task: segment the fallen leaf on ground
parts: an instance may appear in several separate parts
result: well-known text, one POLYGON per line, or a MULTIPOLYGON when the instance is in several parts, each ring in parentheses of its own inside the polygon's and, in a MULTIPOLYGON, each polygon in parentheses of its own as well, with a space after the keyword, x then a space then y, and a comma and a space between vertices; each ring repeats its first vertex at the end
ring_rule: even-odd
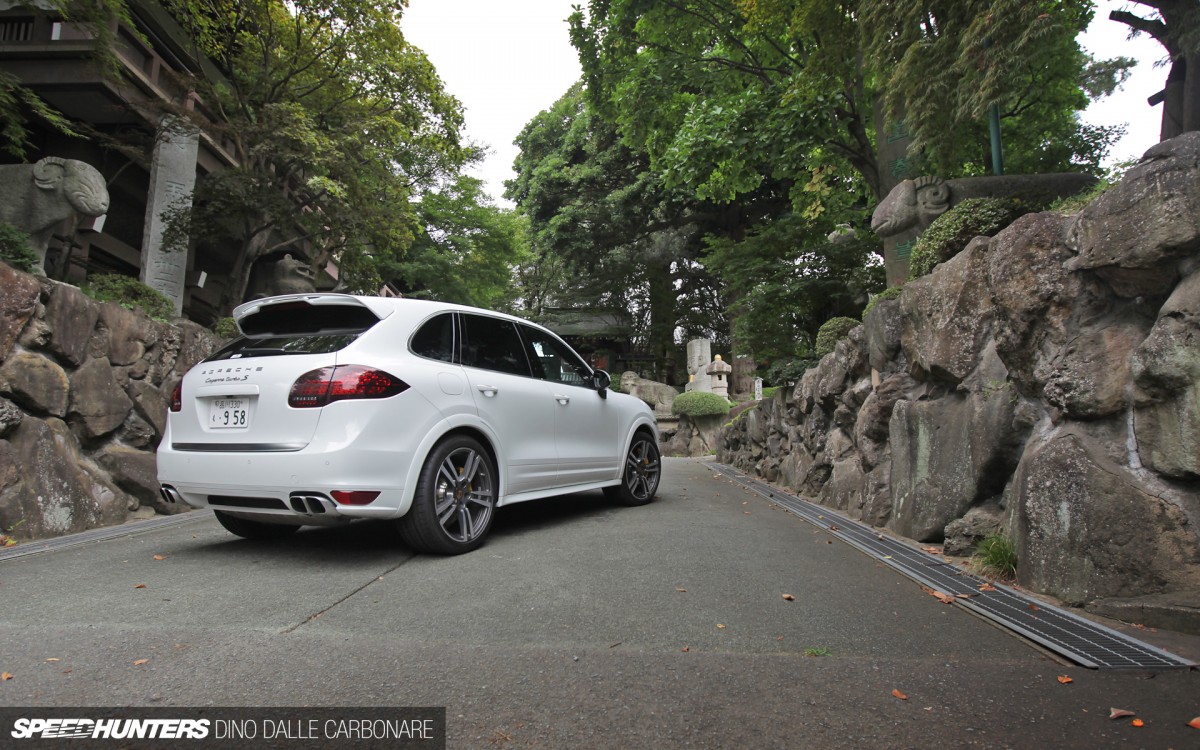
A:
POLYGON ((891 692, 893 696, 901 700, 907 700, 908 696, 899 690, 894 688, 891 692))
POLYGON ((975 596, 979 595, 975 593, 960 593, 955 595, 957 599, 958 598, 963 599, 968 599, 975 596))
POLYGON ((138 666, 143 665, 146 663, 148 663, 149 659, 142 659, 134 660, 133 665, 138 666))
POLYGON ((1134 716, 1135 712, 1127 710, 1115 708, 1110 708, 1110 719, 1116 719, 1126 717, 1134 716))
POLYGON ((935 547, 922 547, 923 551, 933 555, 940 555, 943 551, 939 548, 935 547))
POLYGON ((7 681, 13 679, 14 675, 8 672, 0 673, 0 681, 7 681))
POLYGON ((1197 729, 1200 729, 1200 716, 1197 716, 1187 723, 1187 726, 1197 729))
POLYGON ((681 650, 683 652, 689 652, 690 649, 689 646, 685 645, 681 650))
POLYGON ((784 593, 786 594, 782 594, 782 598, 785 600, 789 601, 793 601, 796 599, 793 595, 784 593))
POLYGON ((138 584, 133 587, 136 589, 142 589, 146 588, 146 584, 138 584))
POLYGON ((726 629, 727 626, 724 624, 719 623, 715 626, 719 629, 726 629))
POLYGON ((955 597, 950 595, 933 589, 923 585, 921 587, 923 591, 945 603, 951 603, 955 601, 955 597))
POLYGON ((44 661, 49 662, 56 662, 60 661, 60 658, 50 657, 52 658, 48 658, 44 661))
POLYGON ((157 554, 152 557, 156 561, 161 561, 166 559, 166 556, 159 554, 157 554))
POLYGON ((1035 603, 1031 603, 1027 606, 1030 611, 1040 611, 1041 608, 1036 604, 1035 603))
POLYGON ((1135 727, 1140 727, 1144 726, 1144 721, 1138 718, 1136 718, 1131 721, 1131 725, 1135 727))
POLYGON ((1065 675, 1061 675, 1057 677, 1058 682, 1062 684, 1068 684, 1073 682, 1073 678, 1065 675))
POLYGON ((979 586, 979 591, 996 591, 997 589, 993 586, 989 584, 985 583, 979 586))
POLYGON ((839 527, 835 525, 830 525, 829 528, 830 531, 840 531, 839 527))
POLYGON ((680 586, 676 586, 675 589, 678 592, 682 593, 686 593, 687 589, 680 586))

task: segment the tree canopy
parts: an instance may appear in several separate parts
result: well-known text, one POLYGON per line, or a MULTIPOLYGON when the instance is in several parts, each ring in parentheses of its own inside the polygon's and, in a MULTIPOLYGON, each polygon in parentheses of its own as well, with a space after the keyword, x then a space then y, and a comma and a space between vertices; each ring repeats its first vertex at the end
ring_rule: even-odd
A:
POLYGON ((194 76, 191 83, 218 117, 197 123, 233 149, 234 167, 210 175, 197 186, 190 226, 193 235, 232 244, 239 250, 222 304, 227 308, 241 301, 254 260, 297 243, 308 243, 316 266, 331 258, 341 264, 345 289, 373 292, 380 281, 378 261, 403 253, 412 242, 417 223, 411 197, 474 158, 474 151, 460 143, 461 107, 446 91, 426 56, 406 42, 398 26, 403 0, 379 3, 360 0, 167 0, 167 6, 192 36, 198 53, 215 62, 221 76, 194 76))

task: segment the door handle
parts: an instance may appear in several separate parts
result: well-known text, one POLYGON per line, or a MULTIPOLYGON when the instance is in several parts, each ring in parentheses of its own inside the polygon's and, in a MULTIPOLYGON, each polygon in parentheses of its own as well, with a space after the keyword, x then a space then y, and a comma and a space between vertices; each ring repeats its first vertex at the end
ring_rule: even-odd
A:
POLYGON ((486 385, 478 385, 477 390, 483 394, 488 397, 494 397, 498 392, 498 388, 494 386, 486 385))
POLYGON ((556 394, 554 397, 560 404, 565 405, 569 404, 570 399, 568 396, 556 394))

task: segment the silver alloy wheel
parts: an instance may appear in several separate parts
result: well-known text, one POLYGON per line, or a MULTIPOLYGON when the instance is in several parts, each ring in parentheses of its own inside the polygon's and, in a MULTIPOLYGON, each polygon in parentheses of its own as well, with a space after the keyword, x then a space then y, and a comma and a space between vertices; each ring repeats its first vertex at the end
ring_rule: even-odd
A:
POLYGON ((626 459, 624 480, 629 492, 634 499, 640 502, 649 500, 657 490, 661 465, 659 454, 653 442, 643 437, 638 437, 633 443, 626 459))
POLYGON ((471 448, 461 447, 448 454, 439 466, 434 494, 434 510, 438 521, 448 537, 460 543, 470 543, 487 531, 496 500, 496 493, 487 458, 471 448))

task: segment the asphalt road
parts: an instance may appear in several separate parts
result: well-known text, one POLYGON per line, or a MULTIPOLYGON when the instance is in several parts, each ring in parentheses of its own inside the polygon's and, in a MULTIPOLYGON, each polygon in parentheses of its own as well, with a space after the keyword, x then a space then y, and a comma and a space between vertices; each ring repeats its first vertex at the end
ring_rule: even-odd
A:
MULTIPOLYGON (((446 706, 449 748, 1002 748, 1200 748, 1200 730, 1185 725, 1200 713, 1200 671, 1094 671, 1062 663, 1007 632, 922 592, 918 585, 689 459, 668 459, 658 501, 643 508, 616 508, 594 492, 502 509, 488 543, 475 553, 453 558, 415 556, 396 541, 385 524, 302 532, 283 542, 259 543, 232 538, 205 512, 181 524, 0 561, 0 671, 13 675, 0 683, 1 706, 446 706), (1108 718, 1112 707, 1134 710, 1145 726, 1108 718)), ((1196 660, 1196 640, 1181 639, 1180 654, 1196 660)))

